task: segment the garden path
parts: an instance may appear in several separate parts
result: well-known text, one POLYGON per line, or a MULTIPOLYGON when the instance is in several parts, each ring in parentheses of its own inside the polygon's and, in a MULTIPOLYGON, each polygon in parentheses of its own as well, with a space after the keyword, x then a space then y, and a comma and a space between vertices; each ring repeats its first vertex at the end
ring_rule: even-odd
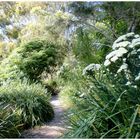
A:
POLYGON ((64 111, 63 107, 60 102, 57 95, 55 96, 53 96, 51 100, 51 104, 52 104, 54 109, 55 115, 54 119, 49 123, 45 124, 44 125, 40 127, 38 126, 32 129, 26 130, 23 132, 21 137, 24 138, 57 138, 61 137, 66 130, 66 128, 64 118, 64 111))

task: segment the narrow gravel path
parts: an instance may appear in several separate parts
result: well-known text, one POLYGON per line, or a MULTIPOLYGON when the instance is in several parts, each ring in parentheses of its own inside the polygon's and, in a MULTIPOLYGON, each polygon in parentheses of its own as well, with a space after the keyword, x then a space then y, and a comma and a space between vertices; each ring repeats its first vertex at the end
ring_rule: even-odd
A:
POLYGON ((53 96, 51 100, 51 104, 52 104, 54 109, 55 115, 54 119, 49 123, 45 124, 44 125, 40 127, 38 126, 32 129, 27 130, 26 129, 23 133, 21 137, 24 138, 57 138, 61 137, 66 130, 66 127, 64 123, 64 110, 58 99, 58 96, 53 96))

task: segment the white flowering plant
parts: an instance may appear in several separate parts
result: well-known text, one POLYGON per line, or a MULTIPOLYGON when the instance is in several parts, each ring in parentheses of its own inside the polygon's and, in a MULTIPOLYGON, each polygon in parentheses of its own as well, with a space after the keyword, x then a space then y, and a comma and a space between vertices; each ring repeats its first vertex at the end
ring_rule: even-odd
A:
POLYGON ((83 74, 81 75, 86 75, 87 74, 91 75, 96 71, 98 71, 101 67, 101 65, 99 64, 95 64, 93 63, 89 65, 83 69, 83 74))
MULTIPOLYGON (((85 80, 78 90, 80 90, 76 92, 84 93, 82 106, 80 101, 77 100, 77 107, 71 116, 71 130, 69 135, 73 134, 73 138, 140 138, 140 94, 140 90, 139 86, 140 80, 140 60, 139 62, 140 56, 140 36, 133 33, 129 33, 122 36, 117 39, 114 43, 112 47, 112 51, 106 56, 104 63, 100 65, 92 63, 86 67, 83 71, 83 76, 85 80)), ((82 82, 77 80, 78 83, 82 82)))
POLYGON ((137 88, 140 83, 140 36, 132 32, 125 35, 119 37, 114 43, 112 47, 112 51, 106 56, 106 59, 104 63, 104 66, 109 69, 110 73, 114 74, 117 78, 121 77, 123 82, 125 82, 126 85, 130 85, 137 88))

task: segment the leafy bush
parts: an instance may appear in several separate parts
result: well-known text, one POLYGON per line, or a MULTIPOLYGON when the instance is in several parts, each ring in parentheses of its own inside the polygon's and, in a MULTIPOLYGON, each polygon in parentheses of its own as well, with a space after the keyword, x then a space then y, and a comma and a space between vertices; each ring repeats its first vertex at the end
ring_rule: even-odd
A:
POLYGON ((19 50, 17 49, 13 50, 12 52, 7 58, 3 59, 1 63, 0 64, 0 82, 1 86, 3 83, 4 82, 8 80, 10 81, 10 80, 12 81, 18 79, 23 79, 24 75, 24 73, 19 69, 18 64, 20 63, 21 57, 18 53, 17 51, 19 50))
POLYGON ((50 42, 45 41, 47 40, 36 39, 36 40, 31 41, 22 45, 21 46, 21 50, 18 52, 20 53, 22 58, 21 59, 19 66, 21 70, 22 71, 23 71, 30 80, 39 80, 41 78, 41 74, 44 72, 46 72, 50 74, 54 72, 56 67, 60 62, 61 58, 61 55, 59 53, 59 46, 56 45, 50 42), (59 56, 59 60, 58 58, 59 56))
POLYGON ((103 66, 98 69, 95 68, 97 65, 92 65, 94 68, 88 67, 84 70, 84 74, 87 74, 84 84, 80 86, 76 92, 80 92, 83 96, 79 96, 83 99, 82 105, 79 99, 76 103, 77 107, 73 109, 70 115, 69 120, 71 126, 68 133, 65 137, 80 138, 140 138, 140 132, 139 134, 140 127, 139 123, 140 119, 140 104, 139 106, 140 98, 140 89, 138 85, 134 79, 136 79, 137 75, 139 72, 139 65, 134 64, 138 64, 139 56, 138 58, 139 53, 138 48, 139 50, 139 36, 131 33, 117 39, 114 43, 116 47, 117 46, 115 43, 119 43, 118 48, 114 48, 117 50, 122 47, 127 47, 123 49, 125 49, 131 45, 130 49, 126 51, 121 51, 118 54, 116 50, 115 53, 111 53, 105 58, 107 59, 104 64, 106 67, 103 66), (138 67, 134 69, 133 73, 128 73, 131 75, 133 84, 126 84, 126 73, 129 69, 138 67), (116 72, 120 69, 124 58, 126 58, 125 61, 129 65, 128 69, 122 69, 122 74, 116 72), (128 41, 128 37, 130 43, 123 42, 120 46, 121 41, 128 41), (135 51, 135 55, 133 55, 132 51, 135 51), (107 61, 110 61, 107 66, 107 61), (131 42, 132 38, 134 40, 131 42), (86 88, 86 93, 85 91, 86 88))
MULTIPOLYGON (((46 93, 44 88, 41 85, 37 84, 33 84, 29 85, 25 80, 24 83, 19 82, 11 83, 4 85, 0 87, 0 107, 4 109, 1 110, 5 111, 4 108, 6 108, 8 106, 9 108, 6 113, 9 115, 8 111, 9 112, 16 114, 16 116, 18 116, 18 125, 22 125, 23 129, 37 125, 50 120, 54 117, 54 114, 53 109, 49 102, 50 96, 50 95, 46 93)), ((9 122, 9 126, 10 125, 10 121, 12 122, 16 121, 17 117, 14 117, 10 116, 11 117, 5 116, 7 117, 6 119, 10 118, 9 119, 9 120, 7 123, 9 122)), ((11 129, 6 127, 7 125, 5 127, 3 126, 1 127, 2 131, 8 131, 11 129)), ((2 119, 4 119, 3 115, 2 117, 1 115, 2 119)))

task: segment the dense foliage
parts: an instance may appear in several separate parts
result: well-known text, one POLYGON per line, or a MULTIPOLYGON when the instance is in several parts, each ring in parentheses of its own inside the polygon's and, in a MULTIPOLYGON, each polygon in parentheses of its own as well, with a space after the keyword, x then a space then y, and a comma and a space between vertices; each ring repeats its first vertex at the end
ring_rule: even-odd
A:
POLYGON ((95 34, 94 34, 88 30, 82 30, 80 27, 77 31, 77 36, 75 40, 74 38, 73 45, 73 52, 76 58, 81 64, 82 65, 86 66, 87 65, 91 63, 99 63, 103 62, 105 55, 110 49, 109 47, 101 44, 97 42, 96 38, 94 39, 95 34), (100 45, 100 49, 99 47, 100 45))
POLYGON ((0 2, 0 138, 15 138, 20 137, 22 131, 51 120, 54 116, 54 112, 50 102, 50 97, 58 94, 59 99, 67 111, 65 116, 67 121, 68 130, 64 137, 67 138, 140 138, 140 127, 139 123, 140 119, 140 87, 140 26, 139 22, 140 10, 140 2, 0 2))

